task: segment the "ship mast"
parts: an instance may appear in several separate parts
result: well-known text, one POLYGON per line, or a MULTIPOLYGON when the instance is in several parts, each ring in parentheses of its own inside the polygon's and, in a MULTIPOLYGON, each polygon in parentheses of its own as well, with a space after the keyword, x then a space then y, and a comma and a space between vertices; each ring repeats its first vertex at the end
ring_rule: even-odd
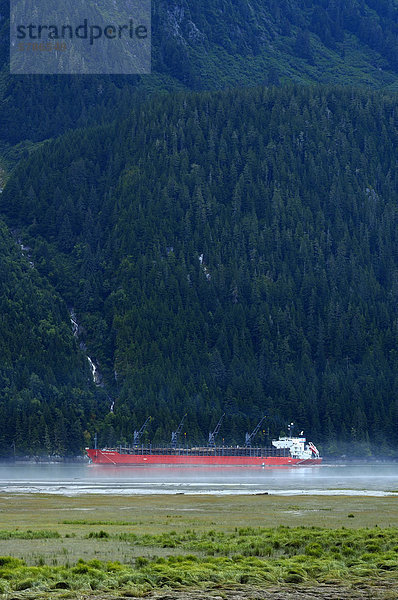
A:
POLYGON ((150 415, 146 420, 144 424, 142 426, 138 431, 136 429, 134 432, 134 446, 138 446, 139 444, 140 439, 145 430, 147 426, 147 425, 151 419, 150 415))
POLYGON ((245 444, 247 447, 251 447, 251 443, 254 438, 258 432, 262 424, 266 418, 265 414, 255 428, 251 434, 247 433, 246 432, 245 439, 245 444))
POLYGON ((216 427, 213 432, 210 432, 209 435, 208 445, 211 447, 215 447, 215 438, 219 432, 223 420, 225 416, 225 414, 224 412, 216 426, 216 427))
POLYGON ((187 414, 185 414, 182 419, 177 429, 177 430, 172 432, 171 441, 172 447, 175 448, 177 447, 178 438, 182 430, 182 427, 187 414))

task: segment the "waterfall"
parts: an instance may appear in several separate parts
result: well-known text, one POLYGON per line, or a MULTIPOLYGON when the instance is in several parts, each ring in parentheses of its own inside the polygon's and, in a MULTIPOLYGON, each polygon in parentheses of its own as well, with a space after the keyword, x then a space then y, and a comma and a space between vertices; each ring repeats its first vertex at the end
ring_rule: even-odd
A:
POLYGON ((76 319, 76 315, 73 309, 70 309, 70 319, 72 326, 73 336, 77 338, 79 333, 79 326, 76 319))
POLYGON ((34 264, 32 260, 31 261, 31 256, 30 254, 31 248, 27 246, 25 246, 20 238, 19 239, 18 237, 17 242, 21 249, 21 255, 28 258, 28 263, 32 269, 33 267, 34 269, 34 264))
MULTIPOLYGON (((86 353, 86 357, 88 361, 92 375, 92 379, 95 385, 100 387, 104 387, 103 379, 101 374, 98 369, 98 367, 95 363, 93 359, 87 354, 87 350, 86 346, 84 342, 80 341, 79 348, 86 353)), ((81 331, 74 308, 70 308, 69 311, 70 320, 72 328, 73 335, 77 340, 81 331)), ((107 394, 108 401, 110 402, 110 407, 109 409, 112 414, 114 411, 115 401, 107 394)), ((115 380, 117 380, 117 374, 115 370, 115 380)))
POLYGON ((99 372, 97 367, 94 363, 92 359, 87 355, 87 359, 89 363, 92 374, 93 381, 97 386, 101 385, 101 382, 102 378, 99 372))
POLYGON ((205 275, 207 280, 209 280, 211 279, 211 275, 207 267, 204 263, 204 255, 203 253, 198 256, 199 262, 205 275))
MULTIPOLYGON (((86 357, 89 363, 93 381, 95 385, 103 387, 102 376, 98 369, 98 367, 92 358, 86 354, 86 357)), ((72 328, 73 336, 77 339, 79 338, 80 328, 74 308, 69 309, 70 320, 72 328)), ((84 342, 80 342, 80 346, 81 350, 86 351, 86 346, 84 342)))

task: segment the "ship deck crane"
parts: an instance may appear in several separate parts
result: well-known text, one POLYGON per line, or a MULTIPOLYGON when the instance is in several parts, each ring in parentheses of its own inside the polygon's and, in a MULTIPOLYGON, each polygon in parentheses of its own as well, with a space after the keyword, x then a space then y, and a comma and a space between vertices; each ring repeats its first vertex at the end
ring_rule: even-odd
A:
POLYGON ((134 432, 134 444, 136 447, 139 443, 140 439, 146 428, 151 419, 150 415, 146 420, 144 424, 142 426, 138 431, 136 429, 134 432))
POLYGON ((210 447, 215 447, 215 439, 221 427, 222 422, 225 416, 225 413, 223 413, 223 414, 218 422, 214 431, 209 433, 209 437, 208 444, 210 447))
POLYGON ((245 441, 245 445, 248 447, 250 447, 252 441, 258 432, 262 424, 266 418, 265 414, 255 428, 251 434, 247 433, 246 432, 245 441))
POLYGON ((177 446, 178 438, 181 433, 184 421, 187 415, 186 413, 182 418, 182 419, 177 429, 177 430, 172 432, 171 440, 171 444, 173 448, 176 448, 177 446))

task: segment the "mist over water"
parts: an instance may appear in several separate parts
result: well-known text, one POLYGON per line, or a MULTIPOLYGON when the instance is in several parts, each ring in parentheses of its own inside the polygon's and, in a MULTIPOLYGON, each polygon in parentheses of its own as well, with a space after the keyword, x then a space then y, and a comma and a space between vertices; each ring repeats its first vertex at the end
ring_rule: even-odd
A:
POLYGON ((313 467, 279 468, 199 468, 147 467, 118 467, 81 464, 8 464, 0 466, 0 493, 17 493, 21 494, 36 493, 75 496, 85 494, 141 495, 146 494, 200 494, 223 495, 259 494, 266 493, 278 495, 362 495, 375 496, 398 495, 398 464, 326 465, 313 467))

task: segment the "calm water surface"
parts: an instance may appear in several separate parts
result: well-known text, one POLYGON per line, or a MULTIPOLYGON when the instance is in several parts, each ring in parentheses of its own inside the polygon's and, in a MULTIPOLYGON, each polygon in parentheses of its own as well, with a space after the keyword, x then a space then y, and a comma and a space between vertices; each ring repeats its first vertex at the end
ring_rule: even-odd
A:
POLYGON ((270 494, 285 495, 313 495, 318 494, 383 496, 388 495, 398 495, 398 464, 384 464, 346 465, 325 465, 314 467, 304 467, 271 469, 253 468, 248 469, 196 468, 144 467, 114 467, 80 464, 32 464, 0 465, 0 493, 32 493, 59 494, 71 496, 86 494, 107 494, 128 495, 159 494, 208 494, 217 495, 258 494, 266 492, 270 494))

